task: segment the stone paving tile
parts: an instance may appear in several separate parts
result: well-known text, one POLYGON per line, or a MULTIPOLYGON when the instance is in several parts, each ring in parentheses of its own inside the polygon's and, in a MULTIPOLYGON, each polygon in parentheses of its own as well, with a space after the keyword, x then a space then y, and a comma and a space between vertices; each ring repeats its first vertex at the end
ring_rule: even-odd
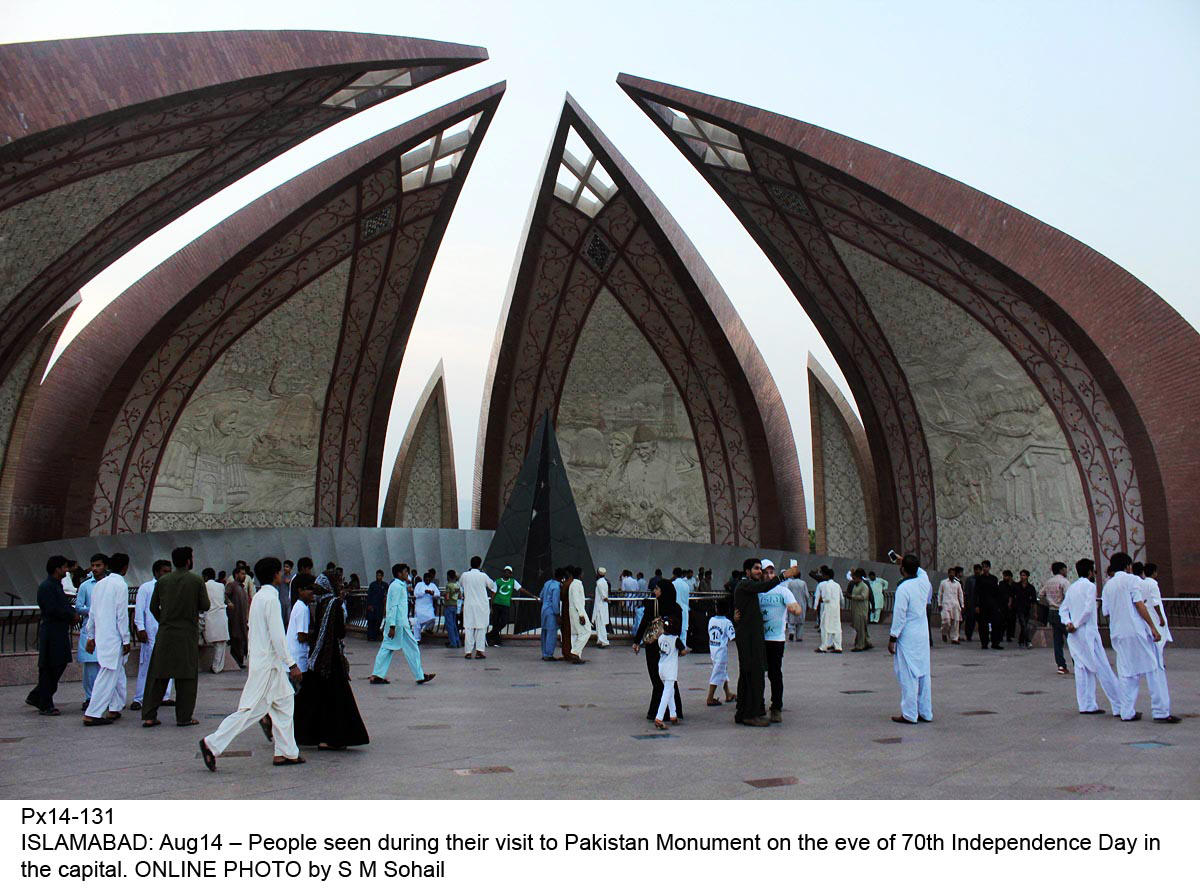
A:
MULTIPOLYGON (((222 758, 214 775, 195 760, 197 739, 236 707, 245 673, 200 677, 199 727, 142 729, 132 716, 111 727, 84 730, 76 712, 79 684, 64 684, 59 697, 65 716, 47 721, 22 703, 27 688, 0 688, 0 708, 11 743, 0 745, 0 797, 19 798, 34 790, 54 796, 87 798, 119 787, 122 796, 156 798, 520 798, 800 798, 1194 798, 1200 795, 1200 719, 1171 726, 1076 714, 1073 677, 1056 675, 1052 657, 1045 649, 978 653, 967 668, 950 659, 964 655, 938 645, 933 650, 935 723, 900 727, 887 719, 899 709, 891 661, 882 650, 842 659, 823 658, 797 642, 786 649, 784 723, 764 728, 735 727, 732 707, 704 708, 710 662, 703 654, 680 659, 684 719, 668 733, 654 731, 643 715, 651 692, 642 657, 621 646, 590 654, 583 668, 541 662, 536 645, 506 645, 483 664, 451 656, 432 685, 367 686, 367 664, 354 667, 354 692, 372 738, 368 747, 340 752, 303 751, 309 763, 287 771, 270 768, 271 747, 254 728, 234 744, 250 757, 222 758), (454 771, 504 764, 512 773, 459 777, 454 771), (46 760, 46 743, 63 752, 87 751, 91 759, 46 760), (745 780, 791 776, 796 784, 756 789, 745 780), (108 780, 103 792, 93 786, 96 764, 108 780), (1085 796, 1061 788, 1108 785, 1085 796), (993 710, 998 714, 962 718, 966 710, 993 710), (875 744, 879 738, 900 738, 900 743, 875 744)), ((1178 713, 1200 713, 1200 650, 1171 652, 1170 687, 1178 713)), ((376 645, 350 641, 353 665, 373 653, 376 645)), ((441 653, 427 647, 426 660, 441 653)))

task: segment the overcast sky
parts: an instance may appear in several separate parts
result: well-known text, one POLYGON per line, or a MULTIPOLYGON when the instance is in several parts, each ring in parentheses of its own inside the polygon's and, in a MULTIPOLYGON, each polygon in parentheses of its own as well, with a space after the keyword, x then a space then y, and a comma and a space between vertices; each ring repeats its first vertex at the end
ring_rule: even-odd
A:
POLYGON ((445 359, 458 478, 461 523, 469 526, 474 457, 482 394, 491 346, 527 210, 566 91, 572 93, 661 198, 705 257, 757 340, 790 413, 811 510, 811 453, 804 354, 807 349, 845 386, 816 331, 765 257, 694 169, 614 84, 623 71, 763 107, 890 150, 1004 200, 1092 246, 1148 284, 1195 326, 1200 326, 1195 206, 1200 205, 1200 2, 1123 2, 851 2, 676 2, 545 3, 480 0, 339 3, 296 0, 95 3, 61 0, 52 7, 6 0, 0 40, 10 42, 141 32, 241 29, 311 29, 374 32, 483 45, 492 60, 369 110, 284 155, 173 223, 89 284, 66 338, 140 276, 225 216, 321 159, 475 89, 506 79, 509 88, 467 181, 432 272, 402 368, 388 433, 383 485, 419 394, 439 359, 445 359))

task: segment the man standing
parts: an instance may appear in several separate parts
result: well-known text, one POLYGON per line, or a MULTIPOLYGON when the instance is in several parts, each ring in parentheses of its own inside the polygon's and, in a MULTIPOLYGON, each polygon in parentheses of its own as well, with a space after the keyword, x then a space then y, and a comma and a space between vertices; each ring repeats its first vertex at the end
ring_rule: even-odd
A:
POLYGON ((783 582, 792 594, 799 609, 795 612, 789 609, 786 614, 787 622, 788 639, 793 639, 798 642, 802 642, 807 611, 810 605, 810 594, 807 584, 802 577, 797 576, 783 582))
POLYGON ((576 664, 586 663, 581 656, 594 631, 588 619, 586 607, 586 596, 581 578, 582 570, 578 567, 567 566, 564 570, 564 582, 568 587, 568 620, 571 629, 569 662, 576 664))
POLYGON ((380 568, 375 574, 375 581, 370 584, 367 592, 365 609, 368 641, 378 641, 382 638, 381 626, 386 600, 388 586, 384 580, 384 571, 380 568))
POLYGON ((976 618, 978 625, 982 649, 987 649, 990 641, 992 649, 1000 650, 1004 648, 1000 643, 1003 631, 999 617, 999 581, 990 571, 990 562, 985 559, 981 565, 981 572, 975 579, 976 618))
MULTIPOLYGON (((626 610, 640 589, 638 580, 634 576, 631 570, 627 569, 622 572, 620 588, 626 610)), ((640 626, 644 608, 644 601, 638 597, 634 606, 633 630, 640 626)))
MULTIPOLYGON (((783 698, 783 684, 782 663, 785 647, 785 628, 788 615, 799 613, 801 609, 787 583, 778 577, 776 569, 771 559, 763 559, 761 563, 764 580, 775 580, 778 586, 757 596, 762 618, 766 671, 771 691, 768 719, 772 723, 782 722, 783 698)), ((716 691, 709 689, 709 701, 713 699, 716 691)), ((710 679, 710 687, 715 685, 710 679)))
POLYGON ((1065 635, 1064 627, 1061 621, 1059 612, 1068 584, 1066 576, 1067 566, 1062 562, 1054 562, 1051 567, 1052 575, 1042 586, 1039 592, 1039 601, 1049 607, 1049 621, 1052 628, 1055 660, 1058 674, 1068 674, 1063 646, 1065 635))
POLYGON ((960 644, 959 635, 959 626, 964 606, 963 592, 962 587, 957 578, 955 567, 950 567, 947 571, 947 578, 940 583, 938 593, 942 626, 942 640, 955 645, 960 644))
POLYGON ((82 672, 83 702, 81 710, 86 710, 90 703, 95 680, 99 670, 99 664, 96 656, 88 646, 87 620, 91 610, 93 590, 107 573, 107 554, 97 553, 90 558, 91 573, 88 578, 81 583, 77 593, 74 607, 81 624, 78 640, 76 659, 81 665, 82 672))
POLYGON ((1006 569, 1002 573, 998 591, 998 602, 997 619, 999 623, 1000 631, 1003 635, 1005 642, 1012 642, 1013 634, 1015 630, 1016 600, 1018 589, 1011 570, 1006 569))
MULTIPOLYGON (((310 604, 314 595, 313 587, 305 584, 297 584, 295 601, 292 605, 285 632, 286 644, 291 657, 303 675, 309 668, 309 650, 311 617, 310 604)), ((333 591, 323 591, 328 594, 333 591)))
POLYGON ((487 658, 483 651, 486 646, 486 633, 489 616, 489 593, 497 590, 496 583, 480 569, 482 558, 474 555, 471 560, 471 568, 463 574, 461 581, 464 597, 464 631, 466 638, 466 658, 487 658))
POLYGON ((236 711, 225 719, 214 733, 200 740, 199 745, 206 766, 211 772, 216 770, 216 759, 242 731, 265 716, 270 719, 262 727, 274 743, 273 765, 290 765, 304 763, 293 734, 294 696, 293 682, 301 681, 302 675, 287 648, 284 629, 278 607, 277 585, 281 584, 282 565, 276 557, 264 557, 255 564, 255 574, 261 585, 259 592, 270 595, 258 596, 252 601, 249 614, 249 673, 236 711))
POLYGON ((447 579, 443 595, 443 622, 448 637, 446 647, 456 649, 462 646, 458 629, 458 616, 462 594, 462 589, 455 570, 450 568, 447 572, 447 579))
POLYGON ((290 615, 293 599, 291 591, 292 582, 295 576, 293 572, 293 562, 289 559, 283 561, 283 568, 281 576, 281 582, 278 586, 278 595, 282 618, 286 624, 290 615))
POLYGON ((872 591, 871 614, 870 619, 873 624, 881 621, 885 603, 884 595, 889 585, 886 579, 878 578, 873 570, 868 575, 868 583, 872 591))
POLYGON ((1096 586, 1093 560, 1084 558, 1075 563, 1079 578, 1067 588, 1060 609, 1060 617, 1063 622, 1075 669, 1075 681, 1078 709, 1081 714, 1094 715, 1106 713, 1097 704, 1095 692, 1097 678, 1109 701, 1114 714, 1119 714, 1122 708, 1120 685, 1109 664, 1097 626, 1096 586))
POLYGON ((1103 611, 1109 618, 1110 637, 1117 654, 1117 671, 1121 686, 1121 719, 1127 721, 1138 720, 1142 716, 1135 709, 1141 678, 1145 678, 1150 695, 1154 722, 1177 724, 1181 718, 1171 715, 1168 685, 1161 651, 1156 645, 1161 636, 1144 601, 1144 590, 1140 580, 1130 572, 1132 560, 1128 554, 1117 552, 1110 559, 1110 569, 1113 573, 1103 589, 1103 611))
POLYGON ((123 576, 130 558, 124 553, 115 553, 108 557, 107 566, 109 573, 93 588, 91 608, 88 619, 88 651, 96 655, 99 667, 90 702, 83 720, 85 726, 108 725, 120 717, 126 703, 127 681, 124 667, 131 645, 128 605, 128 586, 123 576))
POLYGON ((902 579, 896 591, 888 650, 894 657, 894 671, 901 689, 901 715, 891 717, 894 722, 910 724, 932 721, 930 638, 926 607, 933 592, 927 577, 918 577, 919 562, 913 554, 905 554, 900 564, 902 579))
POLYGON ((248 617, 250 600, 246 585, 246 567, 240 563, 235 568, 232 576, 226 584, 225 597, 227 603, 231 605, 229 622, 230 626, 230 640, 229 645, 230 653, 240 668, 244 668, 248 645, 248 617))
POLYGON ((539 594, 541 605, 541 652, 543 661, 557 661, 554 652, 558 637, 561 609, 561 584, 564 572, 561 568, 555 568, 553 577, 545 582, 539 594))
POLYGON ((529 591, 525 590, 519 581, 513 577, 511 566, 505 566, 500 577, 495 582, 495 593, 492 603, 490 632, 486 637, 486 642, 494 646, 502 645, 501 634, 510 621, 511 598, 516 593, 529 595, 529 591))
POLYGON ((869 585, 865 582, 864 571, 860 568, 856 568, 852 571, 848 594, 851 606, 852 626, 855 632, 855 640, 852 651, 861 652, 874 648, 869 639, 868 623, 869 609, 871 594, 869 585))
MULTIPOLYGON (((157 633, 158 623, 148 609, 157 580, 169 572, 171 565, 170 560, 155 560, 152 566, 152 578, 139 586, 135 599, 134 618, 134 625, 139 643, 139 668, 131 710, 140 711, 142 707, 149 665, 157 633)), ((173 697, 174 691, 169 688, 167 697, 173 697)))
MULTIPOLYGON (((765 629, 758 596, 778 586, 779 578, 765 579, 762 564, 758 558, 748 558, 743 563, 744 575, 738 582, 734 590, 735 641, 739 657, 739 672, 734 720, 737 724, 764 728, 771 725, 766 713, 764 674, 766 667, 765 629)), ((799 573, 799 567, 793 566, 784 572, 784 579, 795 578, 799 573)))
POLYGON ((434 599, 439 593, 435 580, 436 574, 431 568, 413 588, 414 608, 414 614, 412 620, 412 629, 415 642, 419 645, 423 632, 432 630, 436 622, 434 599))
POLYGON ((827 566, 822 566, 821 573, 822 581, 817 587, 815 595, 820 607, 821 645, 815 651, 822 653, 830 652, 838 654, 842 653, 842 645, 841 606, 842 592, 840 587, 833 577, 832 569, 827 566))
POLYGON ((608 648, 607 625, 609 621, 609 603, 610 585, 606 575, 606 569, 602 567, 597 569, 598 576, 596 581, 593 608, 592 619, 596 631, 598 648, 608 648))
POLYGON ((976 595, 976 585, 979 577, 982 573, 982 566, 974 563, 972 575, 966 578, 963 584, 964 592, 964 635, 967 642, 972 642, 978 614, 978 601, 976 595))
POLYGON ((394 651, 401 651, 417 683, 422 686, 436 675, 423 673, 419 648, 409 620, 409 601, 408 592, 409 566, 399 563, 392 566, 393 580, 388 590, 383 623, 383 639, 372 672, 370 684, 388 684, 387 676, 394 651))
POLYGON ((691 588, 684 576, 684 570, 677 566, 673 571, 672 584, 676 592, 676 598, 682 612, 682 620, 679 638, 683 645, 683 649, 680 654, 685 654, 689 651, 687 638, 689 623, 690 601, 691 588))
POLYGON ((61 712, 54 704, 54 697, 62 674, 71 660, 69 638, 71 628, 78 618, 64 591, 63 582, 69 567, 68 560, 59 554, 49 558, 46 565, 47 577, 39 585, 37 597, 40 614, 38 639, 39 647, 38 669, 39 673, 38 683, 26 699, 26 703, 37 708, 42 716, 59 716, 61 712))
MULTIPOLYGON (((184 546, 172 550, 173 571, 158 580, 151 599, 150 611, 159 623, 155 644, 148 672, 148 695, 143 714, 143 727, 160 726, 157 714, 167 689, 169 680, 174 679, 176 688, 176 724, 182 726, 197 725, 193 717, 197 692, 199 624, 199 614, 209 612, 210 605, 204 580, 192 570, 193 561, 192 548, 184 546)), ((271 611, 278 617, 278 601, 272 605, 271 611)))
POLYGON ((1037 589, 1029 582, 1030 574, 1028 570, 1019 570, 1019 580, 1016 586, 1014 610, 1019 627, 1018 646, 1025 649, 1032 648, 1030 626, 1031 610, 1037 599, 1037 589))
POLYGON ((1164 670, 1165 668, 1165 648, 1168 642, 1173 642, 1173 637, 1169 628, 1162 603, 1162 597, 1157 576, 1157 565, 1153 563, 1148 563, 1144 566, 1143 575, 1143 590, 1146 604, 1160 636, 1157 646, 1164 657, 1164 670))
POLYGON ((210 566, 202 570, 206 593, 209 599, 209 608, 205 614, 203 637, 205 644, 212 646, 213 650, 210 671, 216 675, 225 670, 225 658, 228 646, 229 634, 229 607, 225 600, 225 586, 216 580, 214 571, 210 566))

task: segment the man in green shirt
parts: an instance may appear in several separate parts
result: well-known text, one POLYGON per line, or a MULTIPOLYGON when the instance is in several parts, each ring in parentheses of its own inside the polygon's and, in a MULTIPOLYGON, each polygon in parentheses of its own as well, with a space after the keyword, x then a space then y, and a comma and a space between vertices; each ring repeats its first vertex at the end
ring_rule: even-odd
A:
POLYGON ((513 575, 511 566, 505 566, 501 575, 495 582, 497 588, 492 600, 492 605, 490 623, 490 631, 486 638, 488 645, 498 646, 502 645, 501 632, 509 623, 510 619, 511 599, 514 594, 531 595, 513 575))

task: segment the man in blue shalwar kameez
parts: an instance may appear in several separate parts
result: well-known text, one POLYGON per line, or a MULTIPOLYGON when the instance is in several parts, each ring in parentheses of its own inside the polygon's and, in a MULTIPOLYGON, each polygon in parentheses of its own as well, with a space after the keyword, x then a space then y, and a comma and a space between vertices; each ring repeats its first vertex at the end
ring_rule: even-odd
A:
POLYGON ((389 683, 386 678, 394 652, 398 649, 402 652, 417 683, 422 685, 433 679, 435 675, 423 673, 419 648, 409 620, 409 595, 407 582, 409 575, 408 565, 398 563, 391 567, 394 579, 388 589, 382 626, 383 638, 373 669, 370 684, 389 683))
POLYGON ((933 592, 927 574, 920 570, 919 562, 913 554, 907 554, 900 563, 902 580, 896 589, 888 650, 894 657, 894 670, 901 689, 901 715, 891 718, 895 722, 912 724, 932 721, 930 640, 927 607, 933 592))
POLYGON ((563 574, 562 569, 555 569, 553 578, 545 582, 539 594, 541 605, 541 644, 543 661, 556 661, 554 654, 560 620, 561 606, 561 582, 563 574))

